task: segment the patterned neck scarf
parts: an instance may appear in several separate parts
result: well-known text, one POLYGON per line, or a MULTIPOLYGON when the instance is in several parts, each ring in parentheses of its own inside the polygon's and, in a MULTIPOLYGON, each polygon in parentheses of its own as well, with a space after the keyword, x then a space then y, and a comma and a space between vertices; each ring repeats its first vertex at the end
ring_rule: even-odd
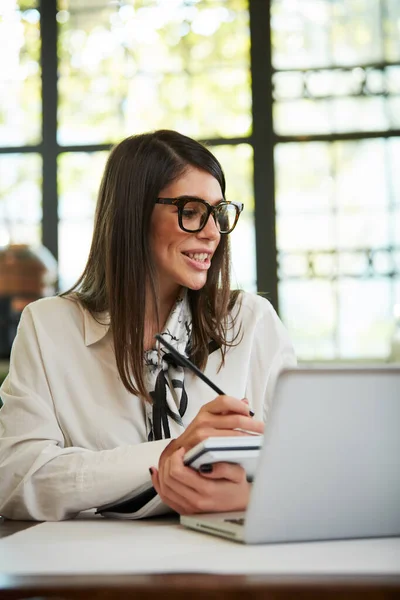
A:
MULTIPOLYGON (((184 429, 182 418, 186 412, 188 400, 184 385, 184 368, 176 364, 172 355, 161 345, 160 350, 152 349, 145 352, 144 360, 145 366, 145 377, 146 387, 153 401, 152 404, 145 402, 147 432, 149 441, 180 436, 184 429)), ((185 292, 177 300, 170 314, 165 327, 161 334, 181 354, 188 356, 190 344, 192 327, 191 312, 185 292)))

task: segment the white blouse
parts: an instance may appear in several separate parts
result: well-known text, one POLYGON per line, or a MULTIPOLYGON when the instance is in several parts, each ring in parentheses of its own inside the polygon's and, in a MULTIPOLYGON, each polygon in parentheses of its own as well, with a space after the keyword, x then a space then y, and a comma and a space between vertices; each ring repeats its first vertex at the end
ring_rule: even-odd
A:
MULTIPOLYGON (((108 325, 100 323, 75 301, 54 296, 29 304, 23 312, 11 355, 9 374, 0 390, 0 395, 4 405, 0 411, 0 515, 15 519, 56 520, 71 518, 81 511, 101 506, 131 497, 147 488, 150 482, 149 467, 157 465, 161 453, 171 440, 147 441, 144 407, 140 399, 127 391, 120 380, 113 351, 112 338, 108 325)), ((238 321, 242 326, 242 336, 238 345, 228 349, 224 366, 219 370, 221 352, 215 351, 209 356, 205 374, 228 395, 248 399, 257 419, 265 421, 272 401, 274 384, 281 368, 296 365, 294 352, 286 331, 270 303, 259 296, 243 292, 238 321)), ((183 419, 185 427, 194 419, 202 405, 214 399, 217 394, 192 373, 185 372, 185 386, 188 397, 188 407, 183 419)), ((157 496, 136 513, 137 517, 156 515, 169 510, 157 496)))

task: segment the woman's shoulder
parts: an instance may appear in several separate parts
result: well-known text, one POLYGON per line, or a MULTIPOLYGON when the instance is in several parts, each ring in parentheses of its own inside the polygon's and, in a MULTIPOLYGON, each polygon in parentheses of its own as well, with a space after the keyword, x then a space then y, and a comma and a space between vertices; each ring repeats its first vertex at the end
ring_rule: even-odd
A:
POLYGON ((24 309, 23 314, 25 317, 29 314, 34 319, 40 319, 51 320, 55 318, 61 319, 69 316, 72 318, 82 318, 83 310, 84 310, 79 301, 71 296, 67 297, 53 296, 39 299, 28 304, 24 309))
POLYGON ((37 335, 44 331, 51 332, 67 336, 75 330, 83 332, 85 319, 85 310, 77 300, 71 297, 65 297, 56 296, 42 298, 28 304, 23 311, 21 316, 20 325, 24 330, 34 329, 37 335))
POLYGON ((251 293, 247 293, 243 292, 238 299, 240 305, 237 322, 243 333, 244 338, 251 339, 254 344, 259 347, 269 360, 274 360, 277 354, 284 358, 285 364, 294 366, 296 362, 293 346, 288 332, 270 301, 264 297, 251 293))
POLYGON ((253 293, 243 292, 238 296, 236 304, 236 310, 235 321, 242 330, 250 335, 262 338, 266 336, 271 339, 282 340, 289 340, 288 332, 285 327, 270 301, 266 298, 253 293))
POLYGON ((79 340, 83 338, 86 345, 90 345, 104 337, 109 328, 109 320, 108 313, 97 313, 93 316, 74 295, 42 298, 27 305, 22 314, 19 328, 28 332, 33 330, 38 338, 44 335, 47 339, 49 335, 60 340, 60 336, 65 340, 79 340))
POLYGON ((269 300, 257 294, 243 291, 240 291, 237 297, 234 308, 239 318, 243 320, 254 320, 256 321, 267 318, 274 319, 277 317, 275 310, 269 300))

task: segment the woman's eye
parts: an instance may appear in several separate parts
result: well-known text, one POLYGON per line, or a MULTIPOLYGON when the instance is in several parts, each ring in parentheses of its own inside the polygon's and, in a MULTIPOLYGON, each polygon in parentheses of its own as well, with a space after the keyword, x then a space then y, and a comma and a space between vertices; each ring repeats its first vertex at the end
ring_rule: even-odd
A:
POLYGON ((193 218, 197 215, 197 211, 196 211, 192 209, 184 209, 182 212, 183 217, 186 218, 193 218))

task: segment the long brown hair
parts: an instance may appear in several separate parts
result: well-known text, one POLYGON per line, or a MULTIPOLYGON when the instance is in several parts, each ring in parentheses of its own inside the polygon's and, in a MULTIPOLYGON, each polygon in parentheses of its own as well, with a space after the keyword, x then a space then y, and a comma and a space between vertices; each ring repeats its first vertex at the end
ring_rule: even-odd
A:
MULTIPOLYGON (((225 178, 220 163, 206 147, 190 138, 171 130, 160 130, 153 132, 129 137, 114 147, 109 156, 100 186, 96 210, 93 237, 88 260, 82 275, 73 287, 62 295, 75 297, 96 319, 96 314, 108 310, 118 371, 126 390, 149 400, 149 395, 145 387, 143 369, 146 291, 146 281, 149 285, 155 308, 157 303, 155 268, 149 243, 150 220, 155 202, 161 190, 184 173, 189 165, 210 173, 218 182, 225 197, 225 178)), ((233 325, 231 311, 238 298, 238 292, 230 290, 230 253, 228 236, 222 236, 214 254, 205 285, 201 290, 188 290, 188 298, 192 314, 191 360, 203 370, 207 362, 209 341, 213 341, 221 348, 221 365, 224 364, 226 350, 232 343, 227 340, 228 331, 233 325)))

